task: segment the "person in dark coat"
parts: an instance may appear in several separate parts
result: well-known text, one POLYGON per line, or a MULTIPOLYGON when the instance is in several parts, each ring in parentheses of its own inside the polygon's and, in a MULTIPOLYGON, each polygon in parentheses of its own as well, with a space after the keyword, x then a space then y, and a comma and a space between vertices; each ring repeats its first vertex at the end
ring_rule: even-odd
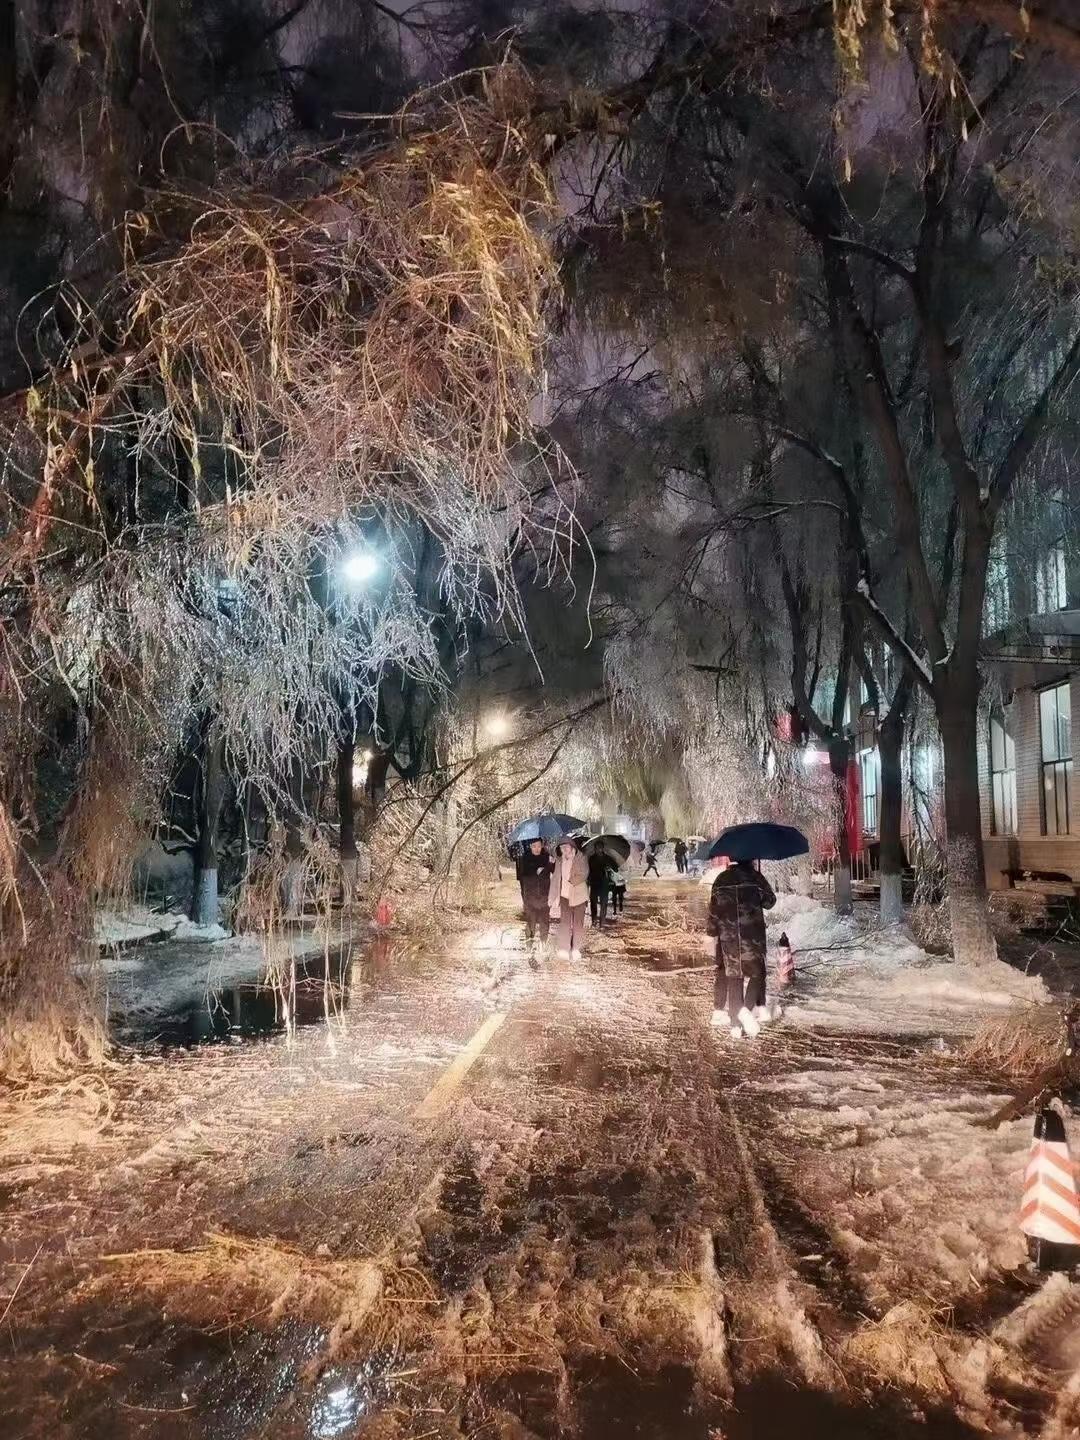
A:
POLYGON ((734 862, 722 869, 712 884, 706 930, 715 949, 716 971, 712 1025, 719 1027, 729 1027, 733 1038, 758 1035, 761 1023, 770 1018, 766 1005, 766 936, 764 911, 774 906, 776 897, 767 880, 750 862, 734 862))
POLYGON ((652 871, 659 879, 659 873, 657 865, 657 851, 655 846, 650 844, 646 850, 645 859, 646 862, 643 877, 652 871))
POLYGON ((681 838, 674 844, 674 856, 678 874, 684 874, 686 870, 688 851, 686 844, 681 838))
POLYGON ((525 915, 526 938, 529 942, 533 941, 537 932, 542 943, 548 940, 550 917, 549 893, 550 879, 554 866, 554 861, 540 839, 534 839, 526 845, 517 861, 517 873, 525 915))
POLYGON ((611 861, 598 846, 593 849, 588 858, 588 882, 590 913, 593 925, 602 928, 607 917, 610 887, 610 875, 611 861))

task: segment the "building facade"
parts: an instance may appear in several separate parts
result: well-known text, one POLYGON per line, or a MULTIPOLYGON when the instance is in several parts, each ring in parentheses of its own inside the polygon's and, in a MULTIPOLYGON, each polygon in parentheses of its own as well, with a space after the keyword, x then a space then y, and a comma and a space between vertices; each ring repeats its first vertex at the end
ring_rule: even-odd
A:
POLYGON ((992 888, 1005 888, 1022 879, 1080 883, 1080 797, 1076 789, 1073 757, 1080 734, 1080 610, 1061 610, 1051 615, 1030 618, 1022 633, 1016 629, 997 636, 987 655, 991 694, 980 747, 980 782, 987 877, 992 888))

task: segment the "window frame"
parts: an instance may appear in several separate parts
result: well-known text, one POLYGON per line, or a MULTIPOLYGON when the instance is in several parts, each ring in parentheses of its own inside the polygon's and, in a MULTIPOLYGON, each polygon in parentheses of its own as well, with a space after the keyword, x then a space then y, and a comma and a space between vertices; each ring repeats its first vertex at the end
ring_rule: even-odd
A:
POLYGON ((861 749, 858 754, 860 795, 860 818, 862 835, 878 836, 880 832, 880 760, 877 746, 861 749), (873 801, 873 827, 867 826, 867 802, 870 797, 873 801), (870 791, 866 785, 866 776, 869 768, 874 780, 874 788, 870 791))
POLYGON ((1066 679, 1038 689, 1039 717, 1041 818, 1043 835, 1059 837, 1071 835, 1072 805, 1071 795, 1073 770, 1072 735, 1072 701, 1070 680, 1066 679), (1062 730, 1061 726, 1062 712, 1059 702, 1055 701, 1053 714, 1054 744, 1055 754, 1047 756, 1046 732, 1047 728, 1044 712, 1044 698, 1051 695, 1058 696, 1063 690, 1067 701, 1068 737, 1065 753, 1061 753, 1062 730), (1050 808, 1048 801, 1052 793, 1054 801, 1053 809, 1054 829, 1050 828, 1050 808), (1059 799, 1062 794, 1064 798, 1064 826, 1062 820, 1059 799), (1052 773, 1053 779, 1052 787, 1048 787, 1047 780, 1052 773))
POLYGON ((1056 526, 1052 531, 1053 538, 1041 549, 1036 566, 1035 583, 1036 613, 1040 615, 1055 614, 1069 608, 1068 581, 1066 546, 1067 529, 1065 511, 1065 498, 1063 490, 1059 487, 1051 495, 1050 504, 1055 514, 1056 526))
POLYGON ((1015 837, 1018 833, 1015 738, 1010 732, 1007 715, 1003 708, 991 709, 988 719, 988 766, 990 797, 990 834, 997 836, 1015 837), (995 726, 1002 735, 1001 755, 1002 763, 999 767, 995 761, 995 726))

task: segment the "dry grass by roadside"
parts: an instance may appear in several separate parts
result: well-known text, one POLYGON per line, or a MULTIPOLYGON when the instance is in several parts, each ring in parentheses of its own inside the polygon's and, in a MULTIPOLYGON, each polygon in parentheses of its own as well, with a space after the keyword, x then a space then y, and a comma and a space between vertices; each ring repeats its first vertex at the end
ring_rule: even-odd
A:
POLYGON ((329 1254, 311 1253, 269 1237, 254 1239, 223 1232, 209 1232, 203 1245, 193 1249, 150 1248, 101 1256, 102 1268, 92 1286, 103 1286, 110 1293, 118 1275, 129 1284, 153 1293, 161 1304, 196 1321, 210 1319, 214 1325, 255 1323, 270 1327, 286 1315, 311 1321, 326 1329, 327 1337, 316 1364, 321 1365, 337 1357, 348 1339, 363 1332, 365 1345, 380 1348, 398 1344, 411 1333, 410 1314, 437 1306, 439 1299, 428 1278, 418 1269, 377 1257, 330 1258, 329 1254))
POLYGON ((974 1064, 991 1069, 1005 1078, 1019 1082, 1032 1079, 1064 1056, 1068 1039, 1065 1012, 1060 1005, 1039 1005, 992 1020, 982 1025, 962 1047, 962 1056, 974 1064))

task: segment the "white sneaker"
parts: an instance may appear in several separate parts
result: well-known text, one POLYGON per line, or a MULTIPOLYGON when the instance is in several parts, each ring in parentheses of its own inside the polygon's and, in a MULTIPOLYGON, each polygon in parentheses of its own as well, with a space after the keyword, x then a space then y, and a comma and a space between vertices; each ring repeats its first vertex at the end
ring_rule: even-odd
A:
POLYGON ((747 1036, 752 1038, 757 1036, 760 1032, 760 1025, 754 1014, 744 1006, 738 1013, 738 1023, 747 1036))
POLYGON ((572 962, 580 962, 582 958, 582 952, 576 949, 571 951, 569 957, 572 962))
POLYGON ((728 1012, 722 1009, 714 1009, 712 1013, 710 1024, 716 1028, 731 1028, 731 1021, 728 1012))
POLYGON ((765 1024, 770 1022, 775 1018, 773 1012, 768 1005, 761 1005, 755 1007, 753 1011, 754 1018, 761 1024, 765 1024))
POLYGON ((733 1040, 739 1040, 743 1038, 744 1032, 740 1025, 736 1025, 732 1026, 730 1032, 730 1038, 733 1040))
POLYGON ((563 949, 559 949, 556 954, 560 960, 566 961, 570 959, 570 952, 563 949))

